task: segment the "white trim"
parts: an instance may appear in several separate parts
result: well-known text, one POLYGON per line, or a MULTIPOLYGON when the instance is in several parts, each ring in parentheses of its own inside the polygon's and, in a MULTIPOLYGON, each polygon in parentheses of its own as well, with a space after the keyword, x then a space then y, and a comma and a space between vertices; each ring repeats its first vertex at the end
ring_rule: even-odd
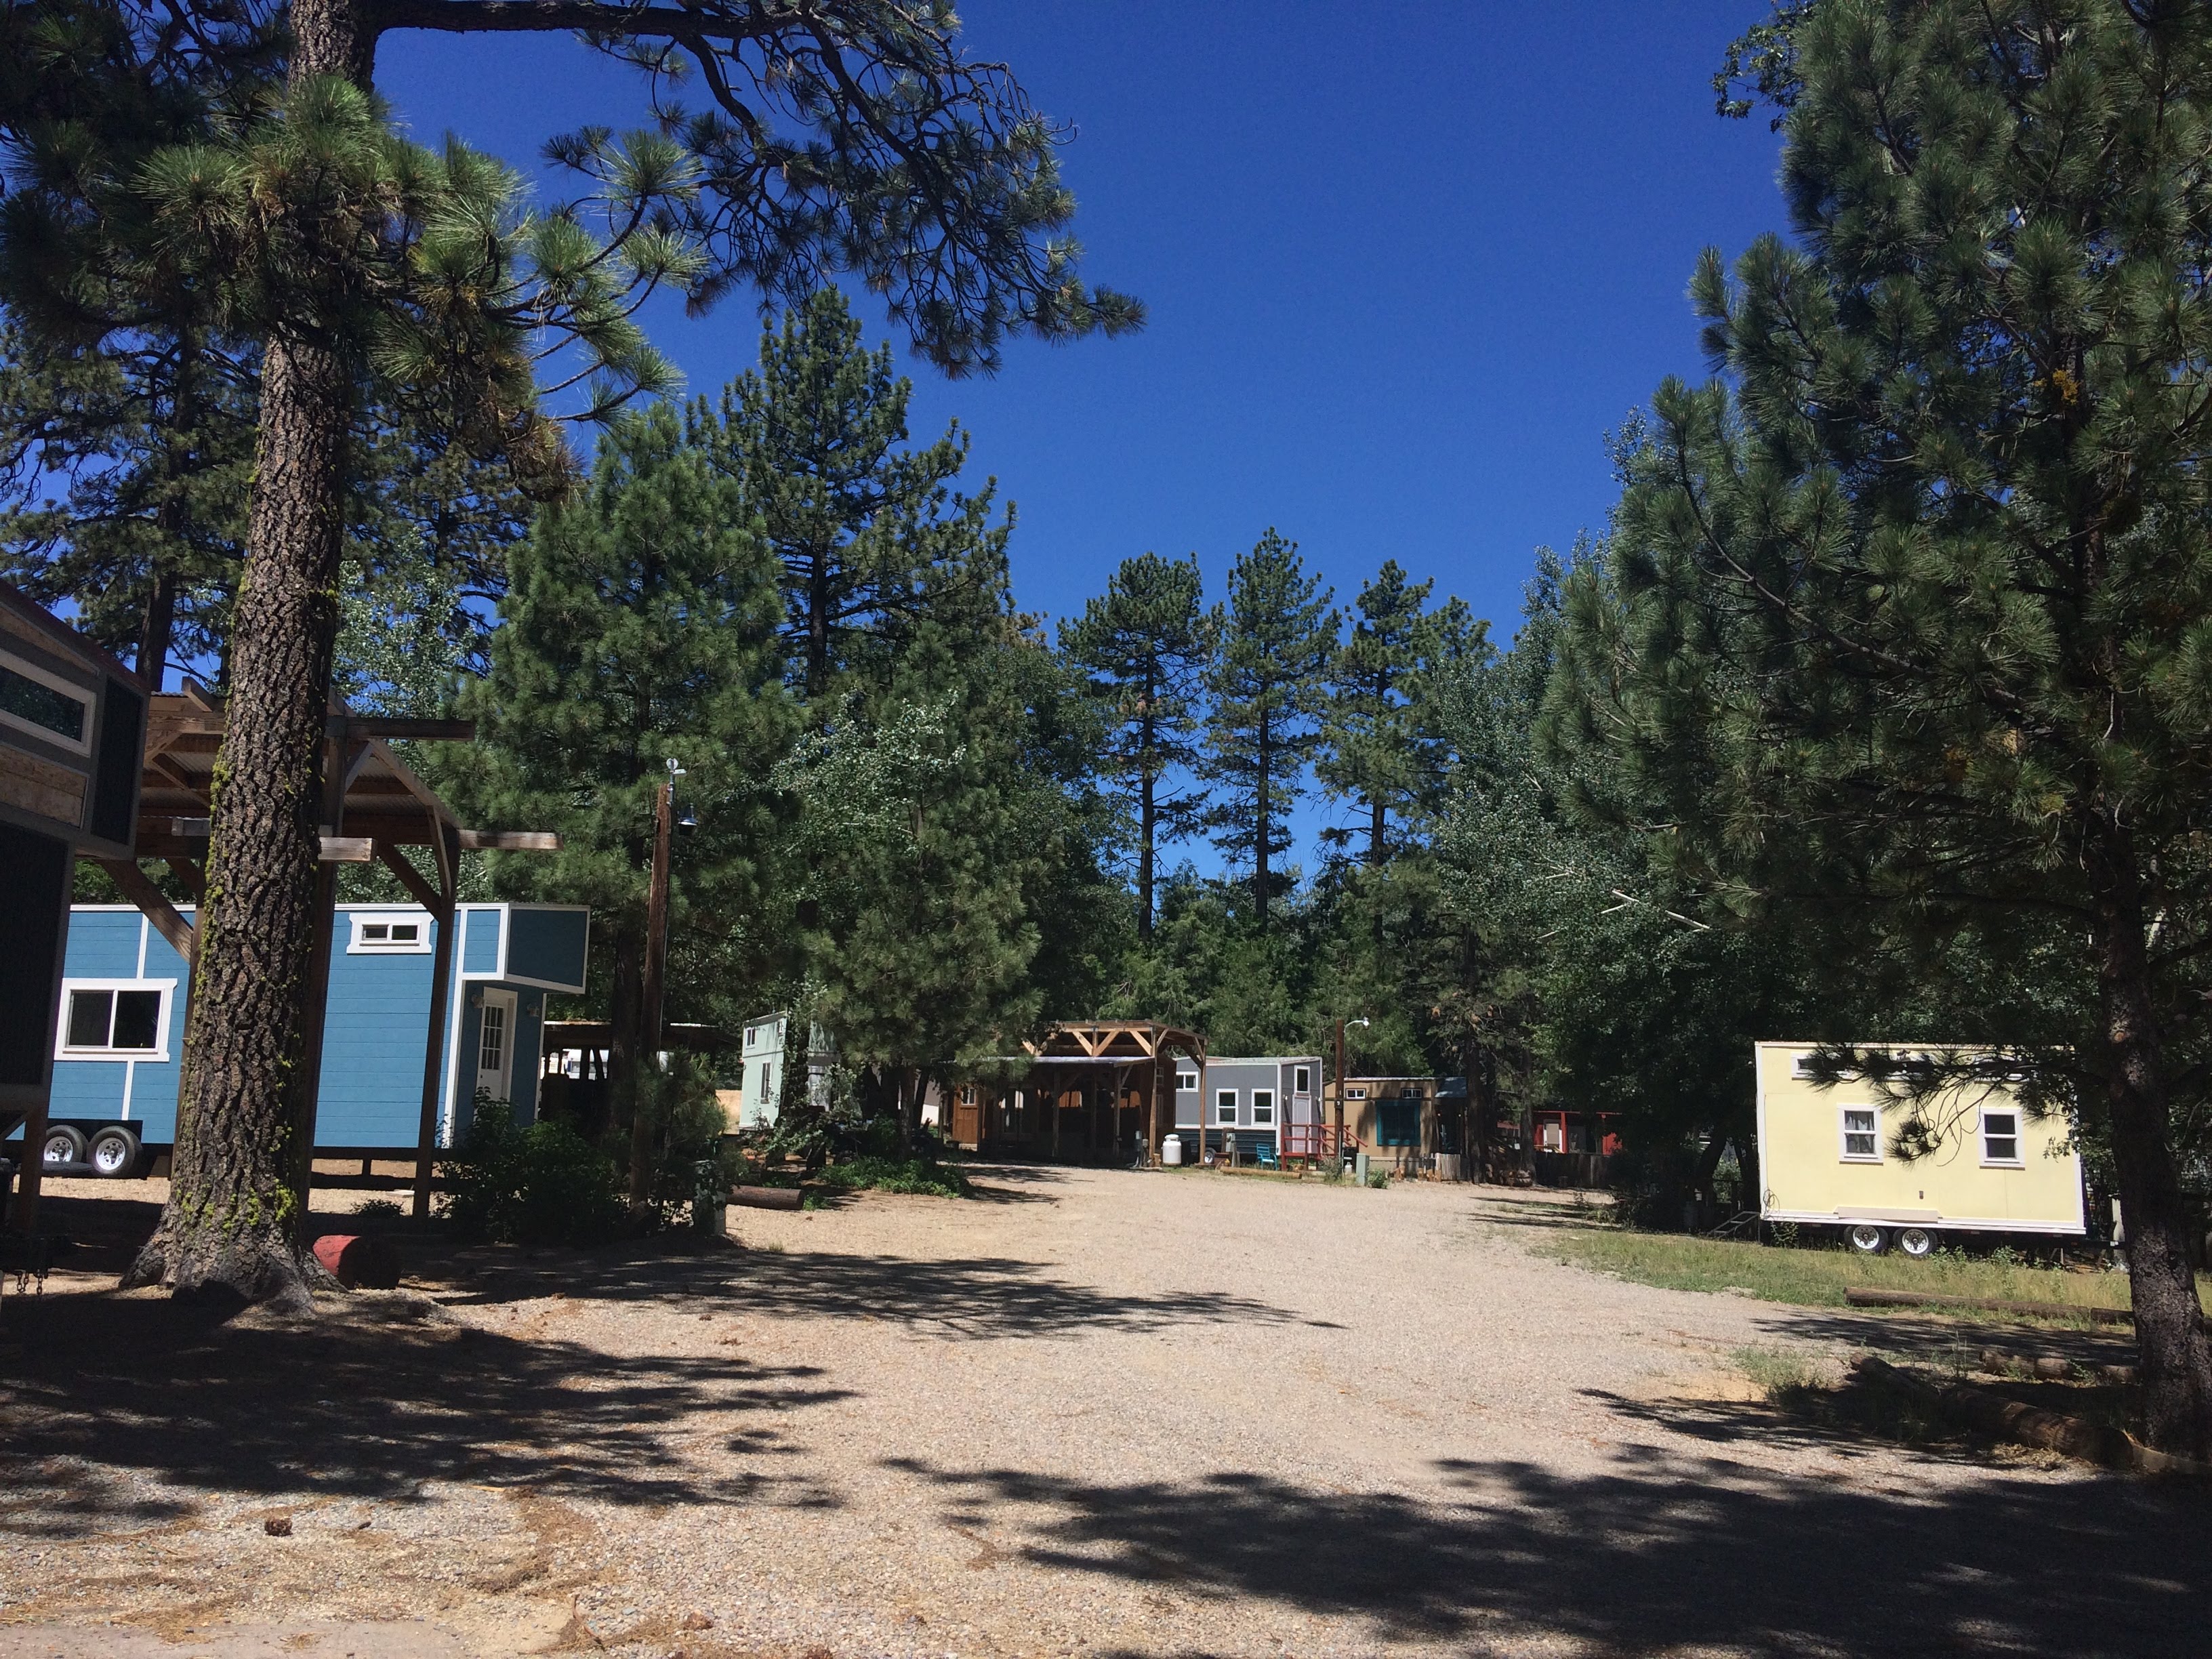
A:
POLYGON ((2018 1105, 2008 1107, 1982 1107, 1978 1109, 1977 1138, 1980 1167, 1987 1169, 2023 1169, 2027 1168, 2023 1146, 2026 1113, 2018 1105), (1988 1153, 1990 1136, 1987 1121, 1993 1112, 2013 1119, 2013 1133, 2008 1137, 2014 1145, 2014 1156, 2008 1159, 1992 1158, 1988 1153))
MULTIPOLYGON (((173 978, 159 979, 101 977, 65 977, 62 983, 58 1013, 53 1037, 53 1058, 57 1060, 124 1061, 136 1059, 163 1063, 170 1060, 169 1043, 171 1020, 178 981, 173 978), (66 1042, 72 994, 77 991, 156 991, 160 996, 154 1049, 116 1049, 110 1047, 77 1048, 66 1042)), ((111 1004, 110 1032, 112 1036, 112 1008, 111 1004)))
POLYGON ((350 930, 345 954, 374 957, 431 953, 434 921, 428 910, 416 906, 412 910, 393 909, 349 914, 350 930), (410 925, 416 927, 415 939, 404 943, 394 942, 389 936, 392 927, 410 925), (363 931, 371 927, 385 928, 387 936, 382 940, 368 940, 363 931))
POLYGON ((1838 1103, 1838 1162, 1876 1167, 1886 1162, 1882 1141, 1881 1108, 1877 1104, 1863 1103, 1838 1103), (1853 1132, 1849 1128, 1848 1115, 1852 1113, 1863 1113, 1871 1115, 1875 1151, 1871 1156, 1857 1154, 1850 1151, 1850 1137, 1853 1132))
POLYGON ((1234 1088, 1215 1090, 1212 1108, 1216 1118, 1210 1123, 1201 1123, 1201 1127, 1226 1127, 1232 1128, 1241 1127, 1240 1119, 1242 1105, 1241 1091, 1234 1088), (1229 1098, 1231 1116, 1224 1120, 1220 1116, 1222 1098, 1224 1095, 1229 1098))
POLYGON ((464 964, 469 911, 467 907, 455 905, 452 922, 455 934, 450 970, 453 976, 448 987, 449 1028, 445 1046, 446 1079, 445 1096, 441 1118, 441 1144, 449 1148, 454 1144, 457 1124, 459 1080, 460 1060, 459 1044, 465 1003, 464 964))
POLYGON ((484 1087, 482 1060, 485 1025, 484 1016, 495 1006, 502 1012, 501 1061, 497 1073, 500 1086, 491 1093, 513 1105, 513 1079, 520 1024, 520 999, 515 991, 487 986, 482 991, 477 1054, 471 1057, 472 1100, 476 1091, 484 1087))
MULTIPOLYGON (((2077 1237, 2087 1232, 2082 1223, 2021 1218, 1942 1216, 1938 1220, 1874 1224, 1877 1224, 1919 1225, 1942 1230, 2014 1232, 2077 1237)), ((1762 1211, 1762 1220, 1839 1225, 1865 1218, 1840 1216, 1836 1211, 1820 1212, 1796 1210, 1771 1209, 1762 1211)))
POLYGON ((81 738, 74 738, 0 708, 0 724, 28 734, 52 744, 88 757, 92 753, 100 701, 99 691, 71 681, 6 650, 0 650, 0 665, 52 690, 82 702, 85 714, 81 738))
POLYGON ((1293 1098, 1310 1097, 1313 1095, 1312 1077, 1314 1066, 1303 1061, 1292 1064, 1292 1087, 1290 1092, 1293 1098), (1298 1082, 1298 1075, 1301 1072, 1304 1073, 1304 1084, 1298 1082))

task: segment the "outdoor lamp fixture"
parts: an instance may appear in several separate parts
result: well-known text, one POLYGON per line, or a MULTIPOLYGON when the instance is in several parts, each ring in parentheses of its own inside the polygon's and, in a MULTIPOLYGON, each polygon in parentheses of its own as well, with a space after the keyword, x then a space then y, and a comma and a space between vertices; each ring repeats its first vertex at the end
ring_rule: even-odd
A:
POLYGON ((481 1009, 484 1003, 484 988, 480 985, 471 988, 468 996, 468 1005, 472 1008, 481 1009))

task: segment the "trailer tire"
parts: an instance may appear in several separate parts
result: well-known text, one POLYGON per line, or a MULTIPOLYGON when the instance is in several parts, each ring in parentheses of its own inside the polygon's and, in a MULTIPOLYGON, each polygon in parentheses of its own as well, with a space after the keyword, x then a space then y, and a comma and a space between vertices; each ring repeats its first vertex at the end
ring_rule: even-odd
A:
POLYGON ((101 1129, 92 1137, 87 1156, 99 1177, 121 1179, 132 1177, 139 1163, 140 1146, 137 1138, 128 1128, 112 1127, 101 1129))
POLYGON ((81 1132, 69 1124, 49 1124, 43 1141, 42 1161, 46 1165, 81 1164, 85 1161, 87 1152, 86 1139, 81 1132))
POLYGON ((1850 1248, 1856 1253, 1869 1255, 1879 1255, 1887 1249, 1890 1241, 1887 1230, 1870 1223, 1861 1222, 1849 1224, 1845 1229, 1845 1239, 1850 1248))

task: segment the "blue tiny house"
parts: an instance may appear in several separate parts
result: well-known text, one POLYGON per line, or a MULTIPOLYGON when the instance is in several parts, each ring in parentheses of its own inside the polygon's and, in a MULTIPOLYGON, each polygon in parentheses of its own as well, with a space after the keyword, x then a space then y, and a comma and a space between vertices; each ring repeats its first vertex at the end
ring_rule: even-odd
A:
MULTIPOLYGON (((189 975, 184 960, 135 907, 75 906, 64 961, 49 1125, 71 1127, 83 1144, 78 1152, 102 1174, 131 1174, 138 1148, 165 1149, 173 1139, 189 975)), ((413 1151, 422 1113, 436 925, 428 910, 415 904, 340 904, 333 930, 316 1128, 317 1149, 413 1151)), ((520 1121, 534 1119, 546 996, 584 989, 590 915, 584 907, 487 903, 459 905, 440 1096, 438 1142, 447 1146, 469 1126, 477 1091, 509 1101, 520 1121)))

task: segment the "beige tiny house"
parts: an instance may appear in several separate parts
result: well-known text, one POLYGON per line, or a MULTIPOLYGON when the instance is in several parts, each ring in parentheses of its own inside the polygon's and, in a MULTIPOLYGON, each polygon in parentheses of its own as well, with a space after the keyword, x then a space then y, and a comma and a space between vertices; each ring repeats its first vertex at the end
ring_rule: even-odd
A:
POLYGON ((2063 1119, 2033 1116, 2002 1084, 1964 1083, 1925 1113, 1950 1129, 1935 1152, 1909 1161, 1898 1156, 1893 1143, 1905 1109, 1873 1085, 1848 1079, 1824 1088, 1805 1073, 1816 1044, 1770 1042, 1755 1045, 1762 1220, 1841 1226, 1853 1248, 1872 1252, 1896 1245, 1908 1255, 1928 1255, 1945 1232, 1999 1232, 2079 1237, 2087 1232, 2082 1171, 2063 1119))

